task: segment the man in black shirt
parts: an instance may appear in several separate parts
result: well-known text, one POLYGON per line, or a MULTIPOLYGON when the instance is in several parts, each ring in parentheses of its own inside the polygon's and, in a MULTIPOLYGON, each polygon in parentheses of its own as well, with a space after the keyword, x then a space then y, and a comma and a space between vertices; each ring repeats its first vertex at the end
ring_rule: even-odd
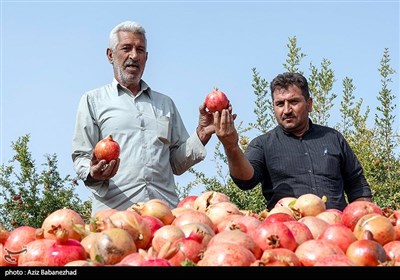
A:
POLYGON ((362 166, 349 145, 341 133, 332 128, 315 124, 309 119, 309 114, 312 110, 312 98, 309 93, 308 82, 303 75, 296 73, 283 73, 274 78, 270 85, 275 117, 278 123, 276 127, 270 131, 253 139, 244 154, 238 144, 238 135, 234 125, 235 116, 227 110, 214 114, 214 123, 216 127, 216 134, 223 145, 226 153, 231 177, 238 187, 244 190, 252 189, 261 181, 263 194, 268 202, 267 208, 271 209, 280 198, 287 197, 298 197, 303 194, 312 193, 321 197, 325 195, 327 199, 326 204, 327 208, 335 208, 341 210, 350 202, 357 200, 372 201, 372 194, 369 185, 364 176, 362 166))

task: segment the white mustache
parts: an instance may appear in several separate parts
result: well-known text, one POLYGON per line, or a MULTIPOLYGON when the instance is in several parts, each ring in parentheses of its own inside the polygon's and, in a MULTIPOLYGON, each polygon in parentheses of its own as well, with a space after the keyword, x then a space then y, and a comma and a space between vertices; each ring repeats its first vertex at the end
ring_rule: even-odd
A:
POLYGON ((140 66, 139 63, 132 60, 127 60, 124 65, 126 67, 131 66, 138 67, 140 66))

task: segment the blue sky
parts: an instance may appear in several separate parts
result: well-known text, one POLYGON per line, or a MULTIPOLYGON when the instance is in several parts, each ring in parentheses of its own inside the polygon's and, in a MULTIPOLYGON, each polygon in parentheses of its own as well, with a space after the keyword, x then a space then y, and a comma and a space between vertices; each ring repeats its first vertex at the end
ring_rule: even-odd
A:
MULTIPOLYGON (((113 71, 105 56, 109 33, 114 26, 125 20, 139 21, 147 30, 149 58, 143 78, 154 89, 170 95, 177 105, 189 132, 193 132, 197 124, 198 107, 215 85, 227 94, 238 117, 237 121, 255 122, 253 111, 255 98, 252 87, 252 68, 256 68, 260 75, 268 81, 285 70, 283 66, 288 52, 287 45, 290 38, 296 36, 298 46, 306 56, 299 67, 308 75, 310 62, 318 67, 324 58, 329 60, 337 81, 333 90, 338 96, 338 105, 342 94, 342 80, 346 77, 351 77, 356 88, 355 97, 364 99, 364 106, 371 107, 370 119, 376 111, 377 98, 380 87, 379 65, 385 48, 389 49, 391 60, 390 65, 397 71, 390 86, 396 97, 396 110, 400 113, 399 94, 399 1, 9 1, 1 0, 1 150, 1 164, 7 164, 14 154, 10 144, 24 134, 30 134, 30 150, 39 167, 44 161, 44 154, 57 154, 61 175, 75 176, 71 159, 71 141, 77 105, 80 97, 85 91, 112 81, 113 71)), ((206 160, 195 167, 210 176, 215 175, 215 165, 212 161, 216 136, 207 145, 208 155, 206 160)), ((335 125, 340 112, 337 105, 331 111, 331 125, 335 125)), ((179 185, 183 185, 193 178, 186 174, 175 178, 179 185)), ((87 200, 89 193, 81 184, 77 190, 81 197, 87 200)), ((199 185, 192 191, 196 195, 204 189, 199 185)), ((399 131, 399 115, 397 112, 395 128, 399 131)))

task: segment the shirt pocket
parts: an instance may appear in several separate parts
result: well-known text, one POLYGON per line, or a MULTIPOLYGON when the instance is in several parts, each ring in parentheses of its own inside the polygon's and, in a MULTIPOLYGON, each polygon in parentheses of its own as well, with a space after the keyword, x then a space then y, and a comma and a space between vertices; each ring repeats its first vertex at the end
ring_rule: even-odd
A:
POLYGON ((163 116, 161 116, 157 118, 156 123, 157 136, 160 141, 165 144, 168 145, 170 144, 171 130, 170 120, 169 117, 163 116))

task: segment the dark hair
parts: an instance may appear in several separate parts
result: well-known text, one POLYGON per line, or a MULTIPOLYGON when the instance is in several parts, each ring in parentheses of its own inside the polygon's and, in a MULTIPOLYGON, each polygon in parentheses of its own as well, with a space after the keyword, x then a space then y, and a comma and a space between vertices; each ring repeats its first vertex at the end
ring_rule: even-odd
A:
POLYGON ((276 76, 272 81, 270 85, 271 95, 273 100, 273 95, 274 91, 278 88, 281 88, 288 89, 289 86, 295 85, 301 89, 302 93, 306 100, 308 100, 310 96, 307 79, 301 74, 299 73, 286 72, 276 76))

